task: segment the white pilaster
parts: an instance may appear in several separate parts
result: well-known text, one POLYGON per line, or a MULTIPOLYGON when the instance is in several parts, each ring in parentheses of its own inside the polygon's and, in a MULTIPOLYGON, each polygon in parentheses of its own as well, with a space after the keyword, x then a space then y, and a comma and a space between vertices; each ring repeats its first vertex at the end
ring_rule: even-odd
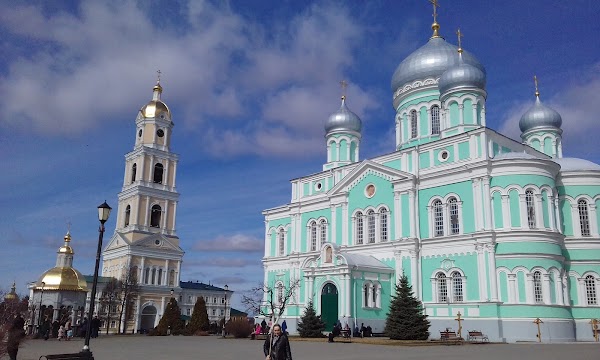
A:
POLYGON ((490 176, 486 176, 482 178, 483 188, 483 201, 485 216, 485 223, 484 227, 487 231, 492 229, 492 216, 491 218, 492 210, 491 198, 490 187, 490 176))
POLYGON ((333 243, 337 243, 336 224, 337 224, 336 211, 336 207, 335 205, 331 205, 331 212, 330 233, 330 242, 333 243))
POLYGON ((342 245, 346 245, 347 246, 349 245, 348 226, 349 217, 348 210, 348 204, 343 202, 342 207, 342 245))
POLYGON ((416 213, 415 202, 415 190, 411 188, 408 192, 409 196, 409 208, 410 230, 410 235, 411 239, 416 237, 415 226, 415 217, 416 213))
POLYGON ((479 297, 479 301, 485 301, 489 299, 487 296, 486 276, 485 265, 485 259, 484 246, 481 244, 476 244, 475 247, 477 254, 478 281, 479 297))
POLYGON ((542 286, 543 302, 546 304, 552 304, 551 300, 550 289, 550 283, 551 285, 550 278, 550 274, 543 274, 542 277, 542 286))
POLYGON ((518 296, 517 292, 516 279, 516 274, 509 274, 507 275, 508 281, 508 302, 511 303, 517 303, 518 296))
POLYGON ((491 295, 491 301, 495 302, 499 300, 498 297, 498 288, 497 277, 496 266, 495 249, 495 245, 492 243, 486 246, 487 253, 488 259, 490 288, 491 292, 490 297, 491 295))
POLYGON ((509 195, 506 195, 502 194, 501 197, 502 210, 503 226, 504 229, 509 229, 512 227, 511 222, 510 213, 509 215, 510 206, 509 199, 509 195))
MULTIPOLYGON (((394 193, 394 207, 393 211, 394 217, 393 215, 395 237, 392 240, 400 239, 402 236, 402 224, 401 211, 400 194, 398 193, 394 193)), ((391 221, 391 216, 390 219, 391 221)))

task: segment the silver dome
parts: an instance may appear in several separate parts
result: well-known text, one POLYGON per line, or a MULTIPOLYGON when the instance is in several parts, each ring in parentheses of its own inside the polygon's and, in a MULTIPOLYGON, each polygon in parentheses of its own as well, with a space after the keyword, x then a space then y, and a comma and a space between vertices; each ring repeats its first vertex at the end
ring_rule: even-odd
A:
POLYGON ((553 109, 542 104, 538 96, 537 95, 535 103, 521 118, 519 122, 519 126, 522 133, 524 133, 534 128, 541 127, 551 127, 560 128, 562 124, 562 119, 559 113, 553 109))
POLYGON ((442 74, 439 81, 438 86, 441 95, 451 89, 462 88, 475 88, 485 90, 486 82, 486 74, 478 68, 463 61, 461 53, 458 56, 459 60, 459 64, 455 66, 451 67, 442 74))
POLYGON ((359 117, 354 113, 347 108, 345 101, 345 97, 342 97, 342 103, 340 109, 336 112, 330 115, 325 125, 325 129, 327 133, 336 130, 348 130, 358 132, 360 132, 362 128, 362 123, 359 117))
MULTIPOLYGON (((428 78, 438 78, 448 69, 458 64, 458 58, 457 53, 458 47, 448 43, 441 37, 432 37, 427 43, 411 54, 400 63, 394 72, 391 83, 391 87, 393 92, 407 83, 428 78)), ((480 70, 485 74, 486 72, 484 67, 474 56, 467 52, 463 52, 463 61, 467 64, 474 66, 480 70)))

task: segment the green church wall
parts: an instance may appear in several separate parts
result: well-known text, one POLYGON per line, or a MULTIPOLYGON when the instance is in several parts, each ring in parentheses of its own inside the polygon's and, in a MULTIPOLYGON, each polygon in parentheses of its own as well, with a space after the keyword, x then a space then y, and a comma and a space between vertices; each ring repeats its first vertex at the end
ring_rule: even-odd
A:
POLYGON ((590 185, 571 185, 567 186, 557 186, 557 189, 560 195, 567 195, 573 198, 575 198, 581 195, 587 195, 593 198, 599 194, 600 194, 600 186, 590 185))
MULTIPOLYGON (((577 273, 581 276, 587 272, 593 271, 592 272, 600 273, 600 264, 598 264, 594 265, 590 264, 586 261, 586 263, 582 264, 580 264, 576 262, 572 262, 569 267, 569 270, 577 273)), ((595 254, 593 254, 597 256, 589 255, 585 257, 588 259, 595 259, 590 261, 592 261, 596 260, 596 262, 599 258, 597 255, 599 250, 595 250, 595 254)), ((579 250, 582 251, 587 251, 585 250, 579 250)))
POLYGON ((462 219, 463 233, 467 234, 475 231, 473 221, 469 221, 467 220, 475 218, 472 185, 471 180, 457 183, 445 185, 419 191, 419 210, 422 215, 422 220, 419 225, 421 237, 426 238, 430 237, 429 230, 429 224, 427 220, 427 207, 431 198, 435 196, 444 197, 451 193, 458 195, 458 196, 463 203, 462 208, 462 219))
POLYGON ((401 213, 402 215, 401 219, 402 223, 402 237, 409 237, 410 235, 410 231, 409 202, 409 198, 408 194, 405 193, 400 195, 401 209, 402 207, 401 213))
POLYGON ((493 193, 492 203, 493 207, 494 221, 494 228, 496 229, 500 229, 504 227, 503 221, 502 204, 501 196, 500 192, 497 191, 493 193))
POLYGON ((551 304, 555 304, 557 303, 556 294, 556 283, 554 278, 554 274, 552 274, 549 279, 550 281, 550 302, 551 304))
POLYGON ((545 258, 535 258, 533 254, 531 258, 497 258, 496 263, 496 267, 505 267, 512 271, 519 267, 523 267, 529 271, 536 267, 541 267, 547 270, 553 267, 560 269, 564 268, 561 262, 553 259, 545 258))
POLYGON ((419 166, 421 169, 425 169, 429 167, 430 167, 430 159, 429 152, 424 152, 426 153, 420 153, 419 156, 419 166))
POLYGON ((473 117, 473 109, 472 100, 470 99, 466 99, 463 104, 463 116, 464 124, 474 124, 473 117))
POLYGON ((482 116, 482 106, 478 101, 477 106, 477 124, 482 125, 481 114, 482 116))
POLYGON ((420 115, 419 133, 421 136, 428 135, 429 135, 429 118, 427 113, 427 109, 426 107, 422 107, 419 109, 420 115))
POLYGON ((561 228, 564 235, 569 236, 573 236, 573 227, 571 210, 571 206, 568 200, 562 200, 559 205, 561 210, 561 228))
POLYGON ((354 162, 357 160, 355 155, 356 153, 357 146, 356 142, 351 142, 350 145, 350 160, 354 162))
POLYGON ((445 132, 446 136, 450 136, 455 135, 459 133, 459 130, 457 129, 453 129, 445 132))
MULTIPOLYGON (((318 210, 306 212, 301 214, 300 225, 301 229, 301 237, 300 241, 301 243, 301 247, 300 251, 305 252, 309 251, 309 236, 307 228, 309 221, 313 220, 317 220, 318 218, 323 217, 327 219, 327 223, 331 225, 331 210, 328 208, 318 210)), ((330 239, 330 228, 328 228, 328 235, 330 239)))
POLYGON ((578 293, 577 288, 578 290, 578 281, 574 276, 570 276, 568 277, 569 291, 569 296, 571 301, 571 305, 579 305, 578 293))
POLYGON ((517 190, 513 189, 513 190, 509 191, 509 202, 510 206, 511 224, 512 227, 516 228, 521 226, 520 212, 519 195, 517 190))
POLYGON ((339 157, 340 161, 345 161, 349 160, 347 155, 348 153, 348 143, 346 140, 342 140, 340 141, 339 152, 339 157))
POLYGON ((496 253, 499 255, 517 253, 538 254, 550 254, 560 256, 562 256, 562 249, 560 245, 550 243, 540 242, 533 242, 523 241, 521 242, 502 242, 497 244, 496 253))
POLYGON ((394 169, 399 170, 401 169, 401 159, 397 159, 389 161, 383 163, 383 165, 394 169))
POLYGON ((470 156, 470 147, 469 142, 462 142, 458 144, 458 159, 460 160, 464 160, 469 158, 470 156))
POLYGON ((519 295, 519 302, 523 303, 526 302, 526 290, 525 273, 522 271, 518 271, 517 274, 517 283, 519 295))
POLYGON ((452 102, 449 106, 450 122, 450 127, 456 126, 459 125, 460 116, 458 104, 456 102, 452 102))
POLYGON ((552 156, 552 139, 550 138, 546 138, 544 141, 544 153, 550 156, 552 156))
POLYGON ((335 211, 336 221, 336 237, 335 242, 336 244, 341 246, 342 244, 342 238, 341 234, 343 234, 343 222, 344 224, 343 218, 343 214, 342 207, 337 206, 335 211))
POLYGON ((336 156, 338 156, 336 143, 332 143, 330 146, 330 152, 331 156, 330 157, 331 161, 335 161, 339 158, 336 156))
POLYGON ((508 302, 508 278, 506 273, 501 271, 499 275, 500 301, 504 302, 508 302))
POLYGON ((544 227, 549 228, 550 226, 550 221, 548 207, 549 206, 548 199, 548 195, 546 190, 545 190, 543 191, 542 192, 542 203, 543 223, 544 227))
POLYGON ((310 195, 310 184, 308 183, 304 183, 303 185, 302 183, 303 189, 303 195, 304 193, 303 197, 308 195, 309 193, 310 195))
POLYGON ((539 140, 537 139, 535 139, 531 141, 531 147, 538 151, 541 151, 541 145, 539 140))
POLYGON ((539 175, 507 175, 505 176, 493 176, 490 182, 491 187, 498 187, 505 188, 511 185, 518 185, 524 187, 528 185, 535 185, 540 188, 543 185, 547 185, 551 187, 555 187, 555 180, 550 177, 539 175))
POLYGON ((575 261, 580 260, 589 260, 600 259, 600 249, 570 249, 565 252, 565 256, 567 260, 571 260, 575 261))
MULTIPOLYGON (((360 209, 364 210, 366 208, 371 206, 376 207, 382 205, 386 205, 389 210, 393 210, 393 199, 394 197, 392 184, 387 180, 373 174, 369 174, 363 178, 360 182, 351 189, 348 195, 349 210, 349 217, 353 214, 355 210, 360 209), (376 187, 376 191, 372 198, 366 198, 364 190, 368 184, 372 184, 376 187)), ((393 227, 393 217, 391 217, 389 226, 393 227)))
POLYGON ((495 156, 499 154, 500 152, 500 148, 498 144, 494 142, 492 144, 492 154, 495 156))
POLYGON ((402 260, 402 269, 403 273, 408 279, 410 284, 414 287, 414 284, 411 283, 412 276, 411 271, 411 258, 407 257, 403 257, 402 260))
MULTIPOLYGON (((598 308, 596 307, 575 307, 571 309, 572 317, 575 319, 582 319, 589 320, 594 318, 598 318, 598 308)), ((590 335, 591 333, 591 328, 589 331, 590 335)))
POLYGON ((454 146, 448 146, 443 148, 435 149, 434 152, 434 162, 435 166, 437 166, 441 164, 445 164, 450 163, 455 161, 454 146), (448 158, 444 161, 440 161, 439 153, 445 150, 448 152, 448 158))
POLYGON ((473 254, 455 255, 429 257, 422 258, 421 262, 423 282, 422 290, 423 296, 423 301, 433 301, 433 296, 432 292, 431 279, 435 277, 435 273, 440 270, 441 262, 446 259, 451 259, 454 263, 454 267, 462 270, 468 281, 465 287, 466 292, 465 295, 467 301, 475 300, 479 300, 479 284, 478 280, 480 275, 477 268, 477 256, 473 254))

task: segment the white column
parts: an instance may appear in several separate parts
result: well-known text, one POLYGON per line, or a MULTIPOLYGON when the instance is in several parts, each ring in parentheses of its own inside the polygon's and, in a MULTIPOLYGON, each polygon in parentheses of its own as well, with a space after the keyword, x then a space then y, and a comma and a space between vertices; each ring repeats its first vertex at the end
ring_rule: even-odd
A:
POLYGON ((478 279, 479 297, 479 301, 485 301, 490 298, 488 298, 487 293, 485 263, 485 259, 484 246, 481 244, 476 244, 477 257, 478 279))
POLYGON ((270 249, 271 241, 271 237, 268 230, 269 223, 265 220, 264 222, 265 226, 265 249, 264 256, 265 258, 270 256, 270 249))
POLYGON ((349 216, 348 211, 348 204, 343 202, 342 207, 342 245, 343 245, 349 246, 348 225, 349 216))
POLYGON ((485 223, 484 227, 487 231, 492 229, 492 216, 491 218, 492 210, 491 198, 490 187, 490 177, 485 175, 482 179, 483 187, 483 207, 485 214, 485 223))
POLYGON ((554 207, 553 208, 554 200, 554 195, 547 194, 547 198, 548 196, 547 208, 549 219, 549 226, 551 230, 556 231, 557 227, 556 225, 554 207))
POLYGON ((295 215, 291 213, 290 218, 290 231, 289 229, 290 242, 291 246, 290 253, 297 251, 299 252, 299 249, 297 249, 296 244, 296 228, 297 224, 295 220, 295 215))
POLYGON ((163 186, 170 186, 169 181, 169 167, 170 163, 168 159, 164 162, 166 163, 164 167, 163 178, 163 186))
POLYGON ((147 279, 144 278, 145 272, 145 256, 141 256, 140 272, 140 276, 139 277, 140 281, 138 281, 142 284, 145 284, 147 280, 147 279))
POLYGON ((472 111, 473 115, 472 116, 474 124, 477 124, 477 105, 478 104, 474 103, 472 105, 472 111))
POLYGON ((578 298, 577 305, 580 306, 586 306, 587 304, 587 299, 585 287, 585 279, 583 278, 578 278, 577 281, 578 288, 577 289, 578 298))
POLYGON ((403 274, 402 261, 402 252, 400 251, 396 251, 394 252, 395 264, 395 283, 392 283, 391 286, 392 294, 395 287, 395 286, 399 281, 399 280, 403 274))
MULTIPOLYGON (((295 230, 295 238, 296 248, 298 252, 301 252, 301 235, 303 227, 301 223, 301 214, 295 214, 296 229, 295 230)), ((293 217, 292 220, 294 219, 293 217)))
POLYGON ((485 108, 486 107, 482 106, 481 111, 481 121, 483 126, 486 126, 486 115, 485 108))
POLYGON ((336 206, 332 204, 331 209, 331 221, 329 225, 330 225, 330 237, 329 241, 332 243, 337 243, 336 230, 336 225, 337 221, 336 216, 336 206))
POLYGON ((459 125, 464 125, 464 106, 462 103, 458 105, 459 109, 459 125))
MULTIPOLYGON (((159 313, 161 318, 164 314, 165 308, 165 298, 163 295, 161 298, 161 307, 160 311, 159 313)), ((156 320, 158 320, 157 318, 156 320)))
POLYGON ((543 216, 542 203, 542 195, 540 194, 535 194, 534 196, 535 222, 536 228, 540 229, 545 227, 544 224, 543 216))
POLYGON ((495 246, 493 243, 487 245, 486 248, 488 255, 489 276, 491 296, 491 301, 498 301, 498 291, 497 276, 496 265, 495 250, 495 246))
POLYGON ((137 295, 136 306, 135 323, 134 327, 134 331, 137 331, 139 328, 140 317, 141 315, 142 309, 140 308, 141 304, 141 298, 139 294, 137 295))
POLYGON ((381 308, 381 285, 379 284, 375 290, 376 298, 375 304, 373 304, 375 308, 381 308))
POLYGON ((395 127, 396 133, 396 146, 400 145, 401 143, 401 126, 399 121, 396 121, 395 127))
POLYGON ((346 304, 345 311, 345 316, 350 318, 351 314, 351 304, 352 300, 351 291, 351 274, 345 274, 343 280, 345 284, 345 289, 346 299, 345 306, 346 304))
POLYGON ((148 182, 148 180, 146 177, 146 155, 144 154, 142 154, 141 158, 141 162, 139 170, 139 177, 136 173, 136 180, 139 180, 144 182, 148 182))
POLYGON ((175 232, 176 226, 176 220, 177 204, 179 204, 175 201, 173 201, 172 204, 173 204, 172 221, 172 228, 168 230, 175 232))
POLYGON ((481 230, 485 227, 482 223, 483 217, 481 216, 482 212, 481 196, 480 188, 481 180, 480 178, 472 179, 472 185, 474 204, 474 208, 475 218, 474 216, 475 224, 475 228, 477 232, 481 230))
POLYGON ((422 299, 421 292, 419 286, 418 276, 417 255, 416 251, 412 250, 414 251, 410 251, 411 263, 411 284, 413 288, 413 290, 418 299, 420 300, 422 299))
POLYGON ((172 187, 175 188, 176 186, 176 177, 177 167, 178 161, 176 160, 172 163, 174 163, 173 170, 173 178, 172 187))
POLYGON ((535 302, 533 296, 533 287, 534 289, 533 282, 533 276, 530 272, 529 274, 526 274, 525 278, 526 284, 525 282, 526 299, 526 303, 530 304, 534 304, 535 302))
POLYGON ((145 213, 145 217, 143 225, 147 227, 149 227, 149 215, 150 201, 150 197, 148 196, 146 196, 146 204, 145 213))
POLYGON ((517 303, 518 296, 517 296, 516 275, 517 274, 507 274, 508 282, 508 302, 511 303, 517 303))
POLYGON ((128 172, 129 172, 129 165, 127 161, 126 160, 125 165, 124 177, 123 184, 124 186, 128 184, 130 179, 128 172))
POLYGON ((309 278, 308 295, 309 296, 308 301, 314 300, 313 298, 313 294, 314 290, 313 288, 314 280, 314 276, 310 275, 309 278))
POLYGON ((167 219, 168 211, 168 200, 165 200, 164 203, 164 210, 162 210, 161 223, 161 228, 163 232, 166 230, 167 219))
POLYGON ((415 217, 416 213, 415 204, 415 190, 413 189, 408 190, 409 196, 409 207, 410 229, 410 237, 412 238, 416 237, 415 226, 415 217))
POLYGON ((179 287, 180 286, 180 282, 181 266, 181 260, 177 261, 177 272, 175 278, 175 286, 179 287))
POLYGON ((506 229, 511 229, 512 225, 511 224, 511 219, 509 211, 510 210, 509 195, 506 195, 502 194, 501 197, 502 212, 503 224, 503 228, 506 229))
POLYGON ((556 222, 555 223, 557 232, 563 233, 562 232, 561 220, 559 207, 560 201, 559 203, 559 198, 558 193, 554 198, 554 208, 555 218, 556 222))
POLYGON ((394 211, 393 209, 394 217, 393 215, 394 221, 394 228, 395 236, 393 240, 402 238, 402 224, 401 211, 400 194, 398 193, 394 193, 394 211))
POLYGON ((165 261, 165 269, 163 272, 163 278, 162 282, 164 286, 169 286, 168 281, 169 265, 169 261, 167 258, 165 261))
POLYGON ((589 213, 590 235, 596 238, 599 234, 597 220, 597 209, 595 204, 590 203, 589 205, 588 203, 589 213))
POLYGON ((557 305, 565 305, 564 302, 563 290, 562 281, 560 274, 555 273, 555 279, 554 277, 555 283, 555 290, 557 305))
MULTIPOLYGON (((572 204, 570 205, 571 209, 572 223, 573 236, 576 237, 580 237, 582 236, 581 231, 581 226, 579 217, 578 206, 577 204, 572 204)), ((589 220, 591 220, 590 216, 589 218, 588 216, 589 220)))
POLYGON ((568 289, 568 276, 569 275, 565 274, 563 275, 562 276, 562 288, 563 300, 565 305, 570 306, 571 301, 570 296, 568 289))
POLYGON ((543 274, 542 277, 542 281, 543 287, 542 285, 543 302, 546 304, 552 304, 551 300, 550 289, 550 274, 543 274))
POLYGON ((525 194, 519 194, 520 215, 521 223, 521 228, 524 229, 528 228, 528 222, 527 207, 526 203, 525 194))

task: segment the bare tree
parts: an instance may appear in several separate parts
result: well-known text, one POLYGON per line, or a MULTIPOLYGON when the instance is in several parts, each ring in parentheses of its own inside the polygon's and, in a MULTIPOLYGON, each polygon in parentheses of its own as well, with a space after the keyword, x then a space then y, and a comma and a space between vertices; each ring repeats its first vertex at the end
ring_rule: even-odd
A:
POLYGON ((121 290, 121 282, 115 278, 111 278, 104 288, 101 295, 100 300, 100 309, 99 313, 105 321, 106 334, 108 334, 111 320, 116 312, 116 305, 119 301, 119 298, 121 290))
POLYGON ((28 311, 28 303, 29 299, 28 297, 6 300, 5 299, 6 292, 0 290, 0 300, 4 300, 0 304, 0 359, 7 354, 7 348, 8 332, 12 326, 16 315, 21 314, 26 320, 29 316, 28 311))
POLYGON ((120 282, 121 285, 120 290, 120 308, 118 332, 120 333, 122 323, 124 322, 123 332, 126 332, 127 326, 127 322, 132 318, 134 311, 133 312, 134 301, 138 295, 140 290, 137 274, 137 267, 129 267, 126 272, 124 272, 120 282))

